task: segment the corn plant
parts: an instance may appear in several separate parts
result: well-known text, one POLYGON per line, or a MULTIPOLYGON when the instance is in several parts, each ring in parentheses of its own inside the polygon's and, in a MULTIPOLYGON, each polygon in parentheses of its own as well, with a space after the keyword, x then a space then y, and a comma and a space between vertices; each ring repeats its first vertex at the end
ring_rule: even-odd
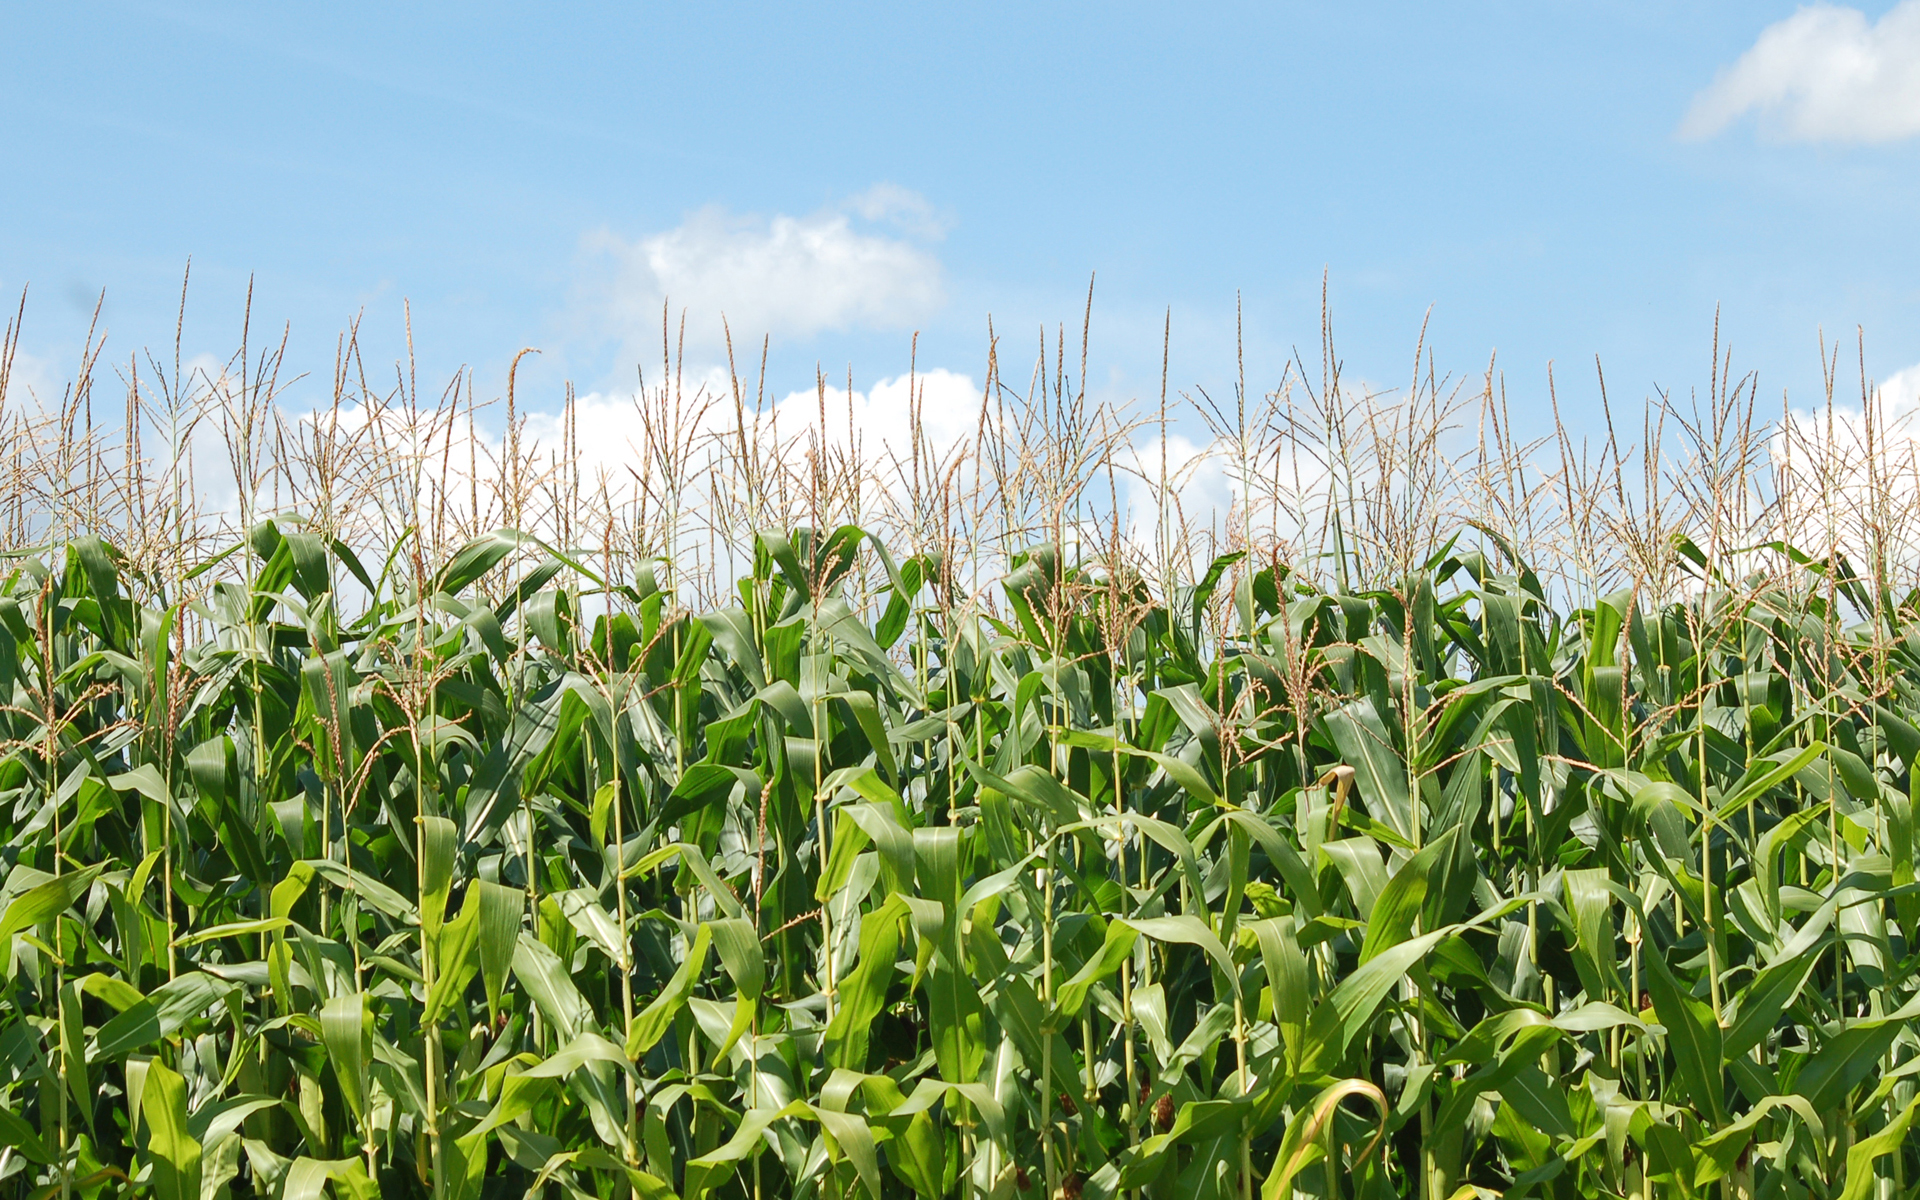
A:
MULTIPOLYGON (((741 466, 724 548, 687 570, 700 448, 660 424, 649 511, 529 520, 523 485, 505 492, 519 527, 481 530, 478 493, 451 517, 428 477, 462 411, 395 392, 412 450, 356 497, 331 485, 273 504, 272 368, 221 377, 251 500, 224 526, 155 501, 179 553, 106 539, 49 484, 40 517, 19 517, 0 596, 0 946, 0 1187, 22 1196, 497 1196, 1086 1198, 1905 1196, 1920 1055, 1913 775, 1920 758, 1920 602, 1890 514, 1842 522, 1845 461, 1746 491, 1760 439, 1735 387, 1717 381, 1673 504, 1656 469, 1629 500, 1618 451, 1599 485, 1566 446, 1559 475, 1529 484, 1538 454, 1508 451, 1492 380, 1481 399, 1498 459, 1449 510, 1433 436, 1455 409, 1430 376, 1403 409, 1343 405, 1331 376, 1280 426, 1214 406, 1243 487, 1237 536, 1129 538, 1110 473, 1137 424, 1091 412, 1063 372, 1064 339, 1022 408, 991 382, 977 445, 880 498, 819 432, 792 495, 741 466), (1327 461, 1372 448, 1311 511, 1267 454, 1318 421, 1327 461), (1561 521, 1613 522, 1547 562, 1527 514, 1556 502, 1561 521), (387 487, 386 528, 338 518, 387 487)), ((100 472, 86 444, 45 470, 100 472)))

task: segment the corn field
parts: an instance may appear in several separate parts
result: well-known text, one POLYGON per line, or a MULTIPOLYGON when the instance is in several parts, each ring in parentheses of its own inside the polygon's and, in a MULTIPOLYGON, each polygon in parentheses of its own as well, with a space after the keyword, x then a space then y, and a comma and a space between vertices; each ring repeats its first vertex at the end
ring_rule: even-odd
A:
POLYGON ((1767 414, 1716 341, 1709 390, 1591 440, 1517 435, 1500 373, 1453 381, 1420 353, 1408 385, 1386 394, 1344 383, 1331 344, 1268 390, 1096 403, 1064 332, 1043 336, 1024 382, 992 341, 973 435, 945 445, 915 434, 882 450, 828 413, 780 427, 749 372, 697 389, 668 350, 634 395, 629 469, 586 476, 572 394, 543 445, 509 379, 504 413, 475 401, 471 374, 424 399, 409 363, 379 383, 348 334, 320 401, 295 405, 279 347, 248 344, 218 370, 89 350, 60 398, 7 392, 17 320, 0 357, 0 462, 9 473, 0 592, 0 1189, 17 1196, 573 1197, 1005 1200, 1909 1196, 1920 1177, 1920 903, 1912 797, 1920 749, 1920 476, 1891 400, 1841 401, 1837 357, 1812 408, 1767 414), (1189 511, 1182 498, 1201 469, 1229 481, 1225 510, 1189 511), (1202 456, 1170 460, 1173 426, 1206 429, 1202 456))

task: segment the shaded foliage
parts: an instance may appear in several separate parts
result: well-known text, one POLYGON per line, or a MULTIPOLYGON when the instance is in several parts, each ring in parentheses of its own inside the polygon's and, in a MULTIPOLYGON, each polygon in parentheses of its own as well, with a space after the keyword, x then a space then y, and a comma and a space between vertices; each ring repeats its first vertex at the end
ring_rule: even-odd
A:
POLYGON ((1789 585, 1704 579, 1688 601, 1649 611, 1627 594, 1557 611, 1530 572, 1461 550, 1390 589, 1331 595, 1229 555, 1174 595, 1036 546, 979 605, 957 600, 931 556, 896 561, 858 529, 763 533, 735 605, 692 613, 647 577, 616 582, 508 532, 477 539, 437 569, 368 571, 343 545, 267 521, 236 552, 246 571, 186 596, 154 593, 97 539, 17 561, 1 595, 0 934, 0 1186, 21 1194, 508 1196, 1118 1196, 1615 1196, 1701 1192, 1856 1198, 1914 1171, 1917 880, 1910 784, 1920 745, 1920 656, 1909 609, 1862 594, 1847 625, 1818 563, 1789 585))

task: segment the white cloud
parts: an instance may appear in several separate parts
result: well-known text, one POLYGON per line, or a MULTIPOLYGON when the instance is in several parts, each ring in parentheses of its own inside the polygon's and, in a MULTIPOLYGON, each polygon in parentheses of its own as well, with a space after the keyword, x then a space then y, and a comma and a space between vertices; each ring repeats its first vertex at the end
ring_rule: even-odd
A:
POLYGON ((1860 9, 1823 4, 1806 7, 1765 29, 1754 45, 1697 96, 1677 132, 1684 138, 1710 138, 1747 114, 1757 114, 1765 130, 1788 141, 1882 143, 1920 134, 1920 0, 1902 0, 1873 24, 1860 9))
POLYGON ((946 221, 923 195, 894 184, 882 182, 850 198, 846 207, 866 220, 888 222, 909 235, 937 240, 944 236, 948 226, 946 221))
MULTIPOLYGON (((917 390, 921 404, 919 435, 924 452, 942 460, 977 433, 982 388, 971 377, 942 368, 878 380, 866 392, 831 386, 792 392, 770 403, 761 414, 746 413, 748 442, 757 448, 765 466, 800 472, 810 446, 823 446, 833 454, 855 453, 881 487, 891 487, 913 458, 915 433, 908 388, 917 390)), ((637 483, 629 468, 643 475, 655 469, 652 448, 662 441, 661 412, 632 396, 591 393, 578 398, 574 411, 580 473, 585 488, 604 477, 616 503, 632 500, 637 483)), ((708 448, 731 454, 740 443, 729 383, 723 372, 712 371, 684 383, 685 410, 695 421, 694 431, 669 431, 666 436, 703 447, 698 462, 708 448)), ((564 436, 562 413, 530 415, 523 439, 557 450, 564 436)))
POLYGON ((1920 406, 1920 363, 1896 372, 1878 385, 1881 401, 1890 407, 1894 413, 1904 413, 1920 406))
POLYGON ((49 405, 57 405, 61 394, 55 373, 50 362, 23 350, 15 351, 6 383, 5 393, 0 395, 0 406, 10 402, 27 404, 43 408, 49 405))
POLYGON ((583 249, 613 267, 600 314, 622 337, 657 328, 662 301, 688 313, 690 327, 704 342, 717 332, 723 314, 738 341, 756 342, 761 335, 802 338, 825 331, 853 329, 902 329, 938 309, 945 299, 940 260, 920 243, 941 231, 928 201, 905 189, 883 184, 854 198, 843 208, 830 208, 805 216, 745 217, 714 206, 694 212, 678 227, 631 241, 607 230, 587 237, 583 249), (906 237, 862 229, 855 220, 889 223, 906 237))
MULTIPOLYGON (((981 387, 971 377, 941 368, 919 373, 916 377, 900 376, 878 381, 865 393, 828 386, 825 393, 826 441, 837 449, 857 449, 863 460, 875 463, 909 462, 913 451, 910 385, 918 390, 922 410, 919 434, 925 447, 942 456, 975 435, 980 421, 981 387)), ((821 400, 816 389, 790 393, 774 404, 774 418, 790 434, 819 426, 821 400)))
POLYGON ((1876 403, 1871 423, 1856 394, 1841 393, 1833 406, 1792 410, 1784 427, 1769 440, 1775 507, 1770 516, 1777 528, 1768 532, 1814 554, 1831 544, 1852 559, 1856 567, 1871 562, 1876 551, 1907 570, 1920 565, 1920 363, 1875 383, 1876 403))

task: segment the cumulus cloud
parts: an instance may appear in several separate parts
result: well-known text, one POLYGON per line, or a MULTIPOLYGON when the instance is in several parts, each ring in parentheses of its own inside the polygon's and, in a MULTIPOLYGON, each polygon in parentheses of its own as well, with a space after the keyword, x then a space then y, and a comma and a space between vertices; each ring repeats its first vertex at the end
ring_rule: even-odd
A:
MULTIPOLYGON (((761 413, 746 412, 748 439, 765 460, 759 465, 800 471, 810 447, 820 446, 835 454, 856 454, 884 486, 915 453, 910 387, 918 396, 922 410, 918 433, 923 449, 942 459, 977 432, 982 388, 970 376, 942 369, 880 379, 865 391, 832 386, 791 392, 771 402, 761 413)), ((573 412, 581 478, 587 487, 604 478, 616 502, 630 502, 642 476, 651 469, 652 448, 661 439, 659 411, 629 395, 593 393, 580 397, 573 412)), ((727 378, 717 370, 683 384, 683 391, 699 397, 685 404, 696 432, 679 431, 680 438, 730 453, 739 444, 738 427, 727 378)), ((523 437, 546 447, 560 447, 565 436, 563 413, 531 415, 523 437)))
POLYGON ((717 327, 723 314, 738 337, 805 337, 825 331, 906 328, 939 308, 945 297, 940 259, 924 245, 943 231, 932 205, 913 191, 882 184, 838 206, 803 216, 745 217, 715 206, 701 209, 673 229, 630 240, 608 230, 591 235, 583 242, 587 255, 612 271, 595 303, 615 331, 657 329, 662 301, 687 312, 698 333, 717 327))
POLYGON ((1857 395, 1842 388, 1831 410, 1823 405, 1793 410, 1768 440, 1775 505, 1767 517, 1775 526, 1765 532, 1813 553, 1831 545, 1860 566, 1881 557, 1904 573, 1920 569, 1920 363, 1873 383, 1875 402, 1871 422, 1857 395))
POLYGON ((1748 114, 1756 114, 1767 133, 1792 141, 1871 143, 1892 141, 1920 134, 1920 0, 1903 0, 1873 23, 1859 9, 1818 3, 1766 28, 1753 46, 1697 96, 1678 130, 1681 138, 1709 138, 1748 114))
POLYGON ((1897 371, 1878 385, 1882 402, 1891 406, 1896 413, 1904 413, 1920 406, 1920 363, 1897 371))

